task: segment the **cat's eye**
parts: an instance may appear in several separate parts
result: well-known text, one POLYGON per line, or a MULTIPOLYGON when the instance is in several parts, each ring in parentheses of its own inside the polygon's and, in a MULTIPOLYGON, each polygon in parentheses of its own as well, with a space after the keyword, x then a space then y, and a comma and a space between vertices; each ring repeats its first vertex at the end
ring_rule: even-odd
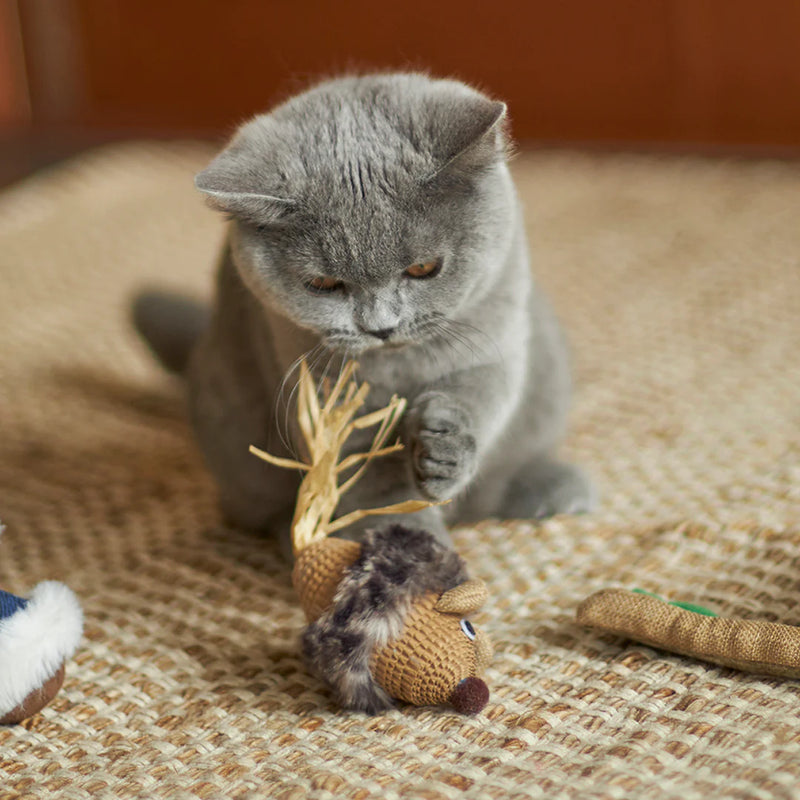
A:
POLYGON ((405 270, 405 274, 409 277, 417 279, 423 279, 435 277, 440 272, 442 263, 440 259, 412 264, 405 270))
POLYGON ((321 294, 334 292, 344 287, 343 282, 331 277, 325 276, 318 276, 306 282, 305 286, 310 292, 321 294))

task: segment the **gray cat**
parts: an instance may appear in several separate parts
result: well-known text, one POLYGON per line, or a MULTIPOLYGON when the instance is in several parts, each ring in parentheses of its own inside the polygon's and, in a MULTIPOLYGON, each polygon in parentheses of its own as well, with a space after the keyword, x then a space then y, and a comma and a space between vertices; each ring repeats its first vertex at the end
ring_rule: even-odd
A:
MULTIPOLYGON (((527 518, 589 510, 593 501, 589 484, 579 469, 555 459, 554 451, 564 431, 570 384, 565 348, 555 316, 531 279, 521 212, 506 162, 505 106, 460 83, 412 74, 388 74, 330 80, 247 122, 195 182, 213 207, 230 215, 231 224, 218 275, 216 302, 207 323, 201 311, 162 296, 142 296, 136 306, 137 325, 166 364, 187 374, 192 419, 205 457, 219 484, 223 511, 232 523, 249 528, 287 530, 299 476, 264 463, 247 452, 251 444, 288 457, 297 441, 291 408, 299 358, 305 354, 316 377, 336 377, 346 357, 359 360, 358 378, 370 382, 369 407, 383 406, 395 392, 409 400, 400 435, 407 448, 392 457, 374 461, 358 487, 344 497, 339 513, 420 497, 453 502, 403 518, 403 524, 426 528, 446 543, 449 524, 492 516, 527 518)), ((368 528, 382 524, 374 518, 364 521, 368 528)))

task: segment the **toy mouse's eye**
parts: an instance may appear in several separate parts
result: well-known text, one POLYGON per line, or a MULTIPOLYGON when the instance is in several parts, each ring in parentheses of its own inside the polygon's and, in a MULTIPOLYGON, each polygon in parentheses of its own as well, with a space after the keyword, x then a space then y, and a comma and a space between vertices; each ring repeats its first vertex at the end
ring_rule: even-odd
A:
POLYGON ((475 640, 476 636, 476 632, 471 622, 467 619, 461 619, 460 624, 461 628, 464 633, 471 641, 475 640))

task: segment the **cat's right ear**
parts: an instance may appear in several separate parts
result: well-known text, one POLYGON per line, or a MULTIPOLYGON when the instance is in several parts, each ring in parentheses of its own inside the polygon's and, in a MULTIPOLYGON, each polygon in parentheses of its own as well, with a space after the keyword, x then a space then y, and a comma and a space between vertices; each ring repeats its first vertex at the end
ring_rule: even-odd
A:
POLYGON ((506 105, 473 92, 465 94, 462 87, 454 97, 452 90, 443 93, 438 102, 429 106, 428 111, 431 126, 435 133, 432 150, 436 169, 424 179, 426 184, 432 184, 441 177, 477 174, 491 167, 507 157, 507 142, 505 130, 507 113, 506 105))
POLYGON ((238 159, 226 151, 219 156, 204 170, 195 176, 195 187, 205 194, 208 204, 216 210, 221 211, 239 219, 259 225, 275 224, 285 220, 295 207, 295 200, 277 196, 261 190, 253 176, 243 169, 238 159))

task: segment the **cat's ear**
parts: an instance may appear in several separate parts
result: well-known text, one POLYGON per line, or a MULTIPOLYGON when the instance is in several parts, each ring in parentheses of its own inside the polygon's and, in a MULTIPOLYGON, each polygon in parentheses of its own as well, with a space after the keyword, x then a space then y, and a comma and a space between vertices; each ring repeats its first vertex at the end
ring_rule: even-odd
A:
POLYGON ((285 219, 295 207, 295 200, 271 194, 257 185, 262 182, 248 167, 244 158, 235 151, 227 150, 214 159, 209 166, 195 177, 195 187, 205 194, 209 205, 215 209, 255 224, 266 225, 277 223, 285 219))
POLYGON ((473 96, 445 109, 446 117, 437 119, 439 129, 434 151, 438 163, 431 178, 444 172, 454 170, 465 172, 480 171, 504 159, 506 155, 505 123, 507 116, 507 107, 505 103, 478 96, 473 96))

